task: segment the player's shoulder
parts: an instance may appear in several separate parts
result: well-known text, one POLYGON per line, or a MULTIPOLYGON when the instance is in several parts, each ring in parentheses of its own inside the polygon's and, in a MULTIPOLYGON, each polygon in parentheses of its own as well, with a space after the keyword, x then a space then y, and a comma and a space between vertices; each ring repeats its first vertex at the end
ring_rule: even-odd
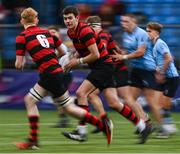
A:
POLYGON ((109 38, 113 37, 112 36, 112 35, 108 30, 104 30, 104 31, 109 38))
POLYGON ((86 33, 94 31, 93 30, 88 24, 81 22, 80 22, 78 26, 78 31, 81 35, 81 33, 86 33))
POLYGON ((33 33, 37 34, 35 33, 39 34, 38 33, 48 34, 50 37, 51 35, 48 29, 41 27, 36 27, 36 30, 35 28, 33 33))
POLYGON ((165 41, 160 38, 158 38, 156 42, 160 44, 166 44, 165 41))
POLYGON ((78 28, 81 29, 81 28, 85 28, 90 27, 87 23, 83 22, 79 22, 78 28))
POLYGON ((23 36, 27 33, 26 30, 24 30, 17 35, 22 36, 23 36))
POLYGON ((146 31, 142 28, 141 27, 137 27, 136 29, 136 33, 139 34, 143 34, 148 35, 146 31))
POLYGON ((107 30, 102 30, 99 34, 100 37, 109 39, 113 37, 112 36, 107 30))
POLYGON ((16 37, 16 39, 21 38, 23 38, 24 37, 26 33, 24 29, 23 31, 19 33, 16 37))
POLYGON ((160 47, 164 47, 168 48, 168 46, 166 42, 160 38, 156 41, 156 46, 160 47))
POLYGON ((134 33, 134 35, 135 37, 140 39, 143 38, 148 40, 149 37, 148 36, 147 32, 143 29, 139 27, 137 27, 134 33))
POLYGON ((25 43, 25 32, 24 31, 22 32, 17 35, 15 41, 16 39, 16 43, 25 43))

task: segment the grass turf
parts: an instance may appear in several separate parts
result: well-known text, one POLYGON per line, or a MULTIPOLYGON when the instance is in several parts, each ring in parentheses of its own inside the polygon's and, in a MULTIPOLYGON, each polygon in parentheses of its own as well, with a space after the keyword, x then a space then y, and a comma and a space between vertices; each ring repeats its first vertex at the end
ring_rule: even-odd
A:
MULTIPOLYGON (((173 136, 168 139, 155 139, 155 134, 152 134, 147 142, 143 145, 136 144, 138 140, 137 136, 133 134, 135 127, 129 122, 114 112, 110 112, 109 114, 114 123, 114 137, 111 145, 108 148, 105 137, 102 133, 98 134, 88 134, 88 141, 81 143, 67 139, 63 136, 61 134, 62 131, 69 131, 74 129, 78 121, 71 117, 71 128, 62 128, 64 129, 56 128, 51 127, 58 121, 58 117, 56 112, 47 110, 40 111, 41 115, 40 123, 40 146, 41 146, 39 150, 18 150, 12 143, 19 141, 23 141, 27 136, 29 131, 27 118, 25 110, 0 110, 0 153, 180 153, 180 137, 179 133, 173 136)), ((180 130, 180 113, 174 113, 173 116, 178 127, 180 130)), ((92 126, 88 125, 89 132, 94 129, 92 126)))

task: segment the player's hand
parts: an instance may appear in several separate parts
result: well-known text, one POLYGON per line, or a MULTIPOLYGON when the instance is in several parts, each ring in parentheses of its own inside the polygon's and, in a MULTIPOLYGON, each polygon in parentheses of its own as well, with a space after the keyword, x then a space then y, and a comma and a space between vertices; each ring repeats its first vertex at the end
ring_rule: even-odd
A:
POLYGON ((119 52, 114 51, 114 54, 112 55, 110 55, 113 59, 115 61, 123 60, 123 57, 124 55, 117 53, 119 52))
POLYGON ((72 58, 69 62, 69 63, 64 66, 64 70, 67 71, 65 70, 70 70, 74 67, 78 65, 78 59, 74 58, 72 58))
POLYGON ((15 67, 16 69, 23 70, 26 62, 26 58, 25 60, 24 56, 16 56, 15 67))

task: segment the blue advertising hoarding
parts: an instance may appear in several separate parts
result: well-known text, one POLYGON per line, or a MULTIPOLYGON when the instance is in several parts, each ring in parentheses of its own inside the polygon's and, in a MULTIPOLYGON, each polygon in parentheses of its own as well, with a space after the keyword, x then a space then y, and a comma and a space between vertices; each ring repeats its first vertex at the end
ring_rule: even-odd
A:
MULTIPOLYGON (((0 77, 0 108, 2 109, 7 108, 5 109, 15 108, 13 109, 25 108, 24 103, 24 96, 28 93, 29 89, 39 80, 38 72, 34 71, 25 71, 9 70, 5 70, 1 72, 0 77)), ((76 70, 72 72, 73 78, 73 80, 69 88, 70 94, 75 97, 76 91, 77 89, 82 82, 86 77, 87 75, 87 71, 77 70, 76 70)), ((42 101, 38 103, 38 107, 41 109, 55 109, 55 107, 52 101, 51 97, 45 97, 42 101)), ((176 105, 175 111, 180 111, 180 86, 179 86, 174 99, 174 102, 176 105)), ((101 98, 104 104, 105 108, 105 109, 109 109, 103 97, 101 95, 101 98)), ((140 103, 141 101, 144 106, 144 104, 146 105, 145 99, 140 98, 140 103)))

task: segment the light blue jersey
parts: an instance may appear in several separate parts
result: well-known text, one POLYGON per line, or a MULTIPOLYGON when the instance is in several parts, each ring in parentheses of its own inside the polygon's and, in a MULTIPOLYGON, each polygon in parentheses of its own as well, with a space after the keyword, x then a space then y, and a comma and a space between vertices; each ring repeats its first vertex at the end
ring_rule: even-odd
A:
POLYGON ((151 71, 156 69, 156 64, 152 51, 152 44, 150 40, 149 39, 147 32, 141 28, 137 27, 136 27, 132 33, 124 32, 123 37, 123 46, 125 49, 129 54, 136 51, 140 46, 145 45, 147 47, 145 52, 144 56, 138 58, 132 59, 130 61, 131 66, 134 68, 138 68, 142 69, 149 70, 151 71))
MULTIPOLYGON (((157 66, 161 69, 163 68, 164 62, 164 55, 166 54, 170 54, 171 56, 171 53, 167 45, 163 40, 159 38, 156 42, 153 48, 153 52, 155 56, 157 66)), ((166 76, 169 78, 173 77, 177 77, 179 76, 177 70, 175 66, 174 61, 171 61, 168 68, 166 72, 166 76)))

